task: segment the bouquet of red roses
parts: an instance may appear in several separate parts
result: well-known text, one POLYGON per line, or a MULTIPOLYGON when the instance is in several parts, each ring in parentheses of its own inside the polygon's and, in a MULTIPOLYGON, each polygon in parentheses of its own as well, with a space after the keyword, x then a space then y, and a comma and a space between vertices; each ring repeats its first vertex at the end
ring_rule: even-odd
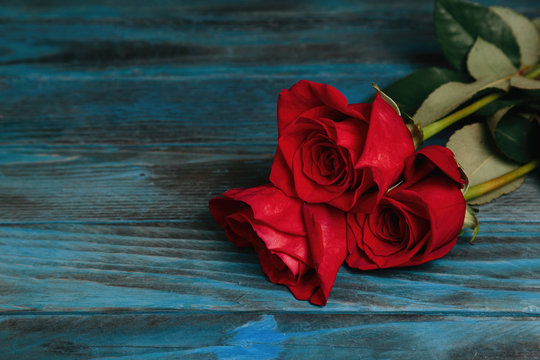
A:
MULTIPOLYGON (((339 269, 343 263, 360 270, 413 266, 442 257, 451 250, 463 228, 478 229, 478 222, 467 202, 511 182, 535 168, 539 164, 535 159, 520 167, 499 157, 509 154, 522 156, 517 161, 525 162, 531 158, 531 152, 503 142, 499 147, 503 155, 486 153, 484 124, 470 125, 456 132, 446 147, 435 145, 419 146, 428 138, 453 123, 483 108, 496 142, 501 132, 517 130, 504 125, 507 118, 527 111, 537 116, 533 105, 538 95, 530 92, 525 96, 510 89, 540 89, 538 62, 540 35, 529 20, 506 8, 489 8, 454 0, 438 0, 435 7, 435 21, 438 38, 445 55, 457 71, 433 68, 419 71, 391 85, 387 91, 396 102, 379 89, 372 103, 349 104, 346 98, 332 86, 303 80, 280 93, 277 110, 278 143, 268 184, 246 189, 232 189, 210 200, 210 212, 235 246, 252 246, 259 256, 262 268, 272 282, 286 285, 296 298, 325 306, 339 269), (475 16, 486 21, 477 27, 459 28, 452 22, 468 21, 475 16), (512 65, 514 51, 501 36, 510 36, 518 46, 517 66, 512 65), (519 48, 525 31, 527 44, 525 51, 519 48), (490 166, 479 171, 478 162, 486 163, 488 156, 490 166), (476 79, 469 83, 455 81, 468 76, 476 79), (510 28, 510 35, 492 29, 510 28), (456 37, 455 31, 467 32, 467 37, 456 37), (402 115, 400 107, 414 116, 402 115), (466 173, 475 176, 470 184, 466 173), (460 154, 459 163, 464 165, 465 172, 455 159, 460 154), (500 49, 499 42, 507 47, 500 49)), ((535 128, 526 135, 538 134, 535 128)))

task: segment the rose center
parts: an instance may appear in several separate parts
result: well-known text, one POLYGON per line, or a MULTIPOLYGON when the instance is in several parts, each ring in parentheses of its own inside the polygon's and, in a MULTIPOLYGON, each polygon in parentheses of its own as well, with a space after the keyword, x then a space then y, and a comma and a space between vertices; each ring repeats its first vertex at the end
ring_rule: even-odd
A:
POLYGON ((318 164, 321 174, 322 175, 328 178, 334 178, 336 174, 342 170, 345 165, 335 148, 331 147, 326 148, 328 149, 323 150, 319 158, 318 164))
POLYGON ((352 171, 352 166, 348 160, 348 154, 346 150, 342 149, 331 139, 324 132, 313 132, 305 141, 302 147, 302 161, 303 171, 305 175, 318 184, 326 186, 331 185, 335 185, 348 188, 352 171))
POLYGON ((402 214, 394 209, 389 207, 382 209, 380 216, 380 238, 385 241, 397 244, 407 241, 407 223, 402 214))

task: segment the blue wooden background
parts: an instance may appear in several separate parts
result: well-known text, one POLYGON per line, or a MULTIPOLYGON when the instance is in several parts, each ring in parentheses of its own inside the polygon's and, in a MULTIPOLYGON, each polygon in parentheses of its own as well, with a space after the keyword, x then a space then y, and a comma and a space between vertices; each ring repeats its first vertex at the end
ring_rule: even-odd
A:
MULTIPOLYGON (((337 1, 79 1, 42 1, 2 0, 0 7, 0 312, 0 359, 370 359, 540 359, 540 182, 536 173, 517 191, 480 208, 481 231, 474 247, 465 236, 444 259, 410 269, 364 272, 341 268, 327 307, 321 308, 294 299, 286 288, 268 282, 253 251, 236 249, 212 220, 207 208, 207 199, 232 187, 248 187, 266 183, 276 143, 276 102, 278 93, 302 78, 328 83, 340 89, 353 103, 362 101, 372 94, 371 81, 383 86, 417 68, 443 63, 433 32, 431 0, 337 1)), ((540 16, 538 0, 481 1, 485 4, 509 5, 531 17, 540 16)))

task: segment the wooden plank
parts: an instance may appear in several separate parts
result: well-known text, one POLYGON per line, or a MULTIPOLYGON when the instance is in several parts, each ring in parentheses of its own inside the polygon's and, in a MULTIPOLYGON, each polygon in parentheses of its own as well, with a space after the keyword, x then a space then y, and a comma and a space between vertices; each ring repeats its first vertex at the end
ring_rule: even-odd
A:
MULTIPOLYGON (((267 147, 264 151, 271 153, 277 141, 276 104, 279 92, 284 88, 288 88, 302 78, 297 75, 274 79, 267 72, 266 76, 242 74, 233 79, 225 77, 214 78, 210 76, 200 77, 194 75, 182 78, 157 79, 153 77, 134 80, 124 79, 82 79, 74 75, 60 78, 44 74, 45 78, 11 77, 3 82, 5 90, 0 105, 0 124, 3 130, 0 134, 0 146, 10 146, 24 144, 59 147, 93 145, 139 145, 172 146, 190 148, 195 146, 222 147, 227 151, 228 146, 267 147)), ((400 75, 394 74, 390 77, 388 73, 390 66, 380 66, 376 72, 358 67, 354 74, 338 72, 335 68, 332 72, 311 76, 311 80, 329 83, 338 88, 353 102, 364 102, 374 91, 370 83, 375 80, 383 85, 400 75)))
POLYGON ((143 66, 166 62, 208 64, 246 63, 261 64, 305 62, 332 63, 352 60, 356 63, 365 62, 389 62, 387 55, 379 43, 385 42, 390 50, 398 48, 410 54, 413 49, 393 35, 398 31, 405 37, 416 34, 417 48, 424 55, 433 55, 435 48, 430 20, 431 4, 425 2, 413 12, 398 13, 376 6, 333 6, 331 14, 315 5, 309 13, 299 14, 297 6, 283 4, 273 11, 246 11, 233 5, 201 7, 191 9, 185 4, 171 5, 166 18, 155 13, 166 10, 155 5, 150 7, 124 6, 120 9, 110 6, 99 8, 85 4, 83 14, 80 7, 68 6, 52 7, 55 16, 48 15, 46 5, 38 11, 13 4, 5 9, 7 17, 0 27, 3 33, 11 35, 6 39, 3 59, 5 64, 74 64, 78 66, 98 68, 117 64, 143 66), (349 46, 366 37, 362 47, 349 46), (414 20, 416 27, 406 26, 414 20), (102 17, 95 18, 101 9, 102 17), (421 26, 427 31, 417 31, 421 26))
MULTIPOLYGON (((293 74, 311 79, 317 72, 339 72, 347 74, 358 72, 361 65, 369 64, 375 68, 388 65, 386 72, 398 77, 419 66, 439 64, 443 61, 435 41, 431 19, 432 2, 420 0, 405 5, 396 1, 386 4, 363 2, 339 2, 330 6, 324 2, 300 5, 281 2, 277 6, 247 5, 241 1, 225 5, 210 4, 202 5, 195 2, 159 2, 150 6, 146 4, 92 4, 73 2, 67 4, 54 2, 37 6, 24 3, 4 2, 0 10, 0 31, 5 34, 0 51, 0 75, 31 77, 40 80, 71 77, 92 78, 101 76, 138 78, 152 76, 164 80, 173 76, 196 75, 210 77, 217 75, 237 77, 247 73, 255 74, 268 73, 268 67, 272 68, 270 79, 293 74)), ((540 10, 529 0, 513 1, 513 7, 531 17, 540 16, 540 10)), ((490 0, 481 0, 486 4, 491 4, 490 0)))
MULTIPOLYGON (((4 22, 0 28, 3 34, 9 34, 4 46, 3 57, 6 64, 73 64, 89 67, 100 67, 127 63, 137 65, 167 61, 199 64, 237 62, 257 64, 314 62, 321 63, 378 63, 387 62, 402 63, 407 61, 407 57, 398 57, 399 53, 408 55, 410 61, 421 63, 441 59, 434 41, 431 18, 432 1, 419 1, 404 5, 397 1, 385 5, 366 2, 359 3, 339 2, 335 3, 293 4, 281 1, 276 5, 248 5, 242 0, 225 5, 210 4, 204 5, 192 1, 177 3, 163 2, 150 6, 142 4, 128 5, 73 3, 30 6, 13 3, 3 4, 4 22)), ((540 13, 530 0, 513 1, 514 8, 534 17, 540 13)), ((491 4, 489 0, 480 3, 491 4)))
MULTIPOLYGON (((128 309, 178 309, 239 310, 318 309, 307 303, 296 301, 285 287, 271 284, 261 271, 257 257, 252 251, 235 249, 220 230, 208 229, 208 222, 183 224, 178 223, 134 224, 130 222, 123 225, 60 223, 0 226, 0 311, 83 311, 121 308, 128 309)), ((469 246, 465 238, 443 259, 414 268, 385 271, 358 272, 343 267, 338 275, 329 304, 321 311, 330 312, 352 311, 359 312, 425 312, 470 313, 476 311, 500 314, 538 314, 540 281, 537 276, 540 269, 539 252, 540 224, 513 224, 506 230, 507 223, 488 223, 476 246, 469 246)))
MULTIPOLYGON (((89 146, 76 147, 71 145, 66 147, 30 146, 0 146, 0 223, 74 221, 178 220, 184 222, 198 222, 207 223, 206 228, 213 225, 207 206, 209 199, 233 187, 249 187, 267 183, 273 156, 274 146, 244 147, 240 146, 187 148, 162 146, 157 147, 89 146)), ((538 192, 540 187, 537 177, 531 176, 520 191, 515 192, 481 208, 480 220, 493 221, 514 221, 518 227, 520 223, 538 222, 538 192)))
POLYGON ((330 315, 307 313, 270 312, 204 313, 167 313, 157 312, 142 314, 121 313, 115 314, 88 313, 84 314, 56 314, 9 316, 0 316, 0 343, 10 343, 10 347, 4 348, 2 354, 4 359, 175 359, 294 359, 308 357, 312 359, 350 359, 352 353, 357 358, 382 359, 428 359, 531 359, 540 355, 540 329, 537 318, 495 318, 482 316, 470 317, 430 315, 412 316, 380 316, 343 313, 330 315))

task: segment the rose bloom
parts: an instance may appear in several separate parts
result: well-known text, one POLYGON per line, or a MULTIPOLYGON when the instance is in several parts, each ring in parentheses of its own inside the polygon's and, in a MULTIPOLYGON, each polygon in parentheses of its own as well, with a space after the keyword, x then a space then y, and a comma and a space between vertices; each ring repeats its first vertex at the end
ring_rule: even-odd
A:
POLYGON ((339 269, 347 256, 345 214, 337 209, 321 204, 307 204, 299 199, 286 196, 283 192, 270 184, 247 189, 232 189, 226 192, 222 196, 211 199, 209 204, 210 210, 218 225, 225 229, 227 238, 239 247, 253 247, 259 256, 262 269, 272 282, 286 285, 298 300, 308 300, 315 305, 325 305, 339 269))
POLYGON ((412 137, 403 120, 390 105, 377 95, 372 104, 349 104, 346 98, 336 89, 328 85, 302 80, 296 84, 289 90, 283 90, 280 94, 278 102, 278 144, 269 180, 289 196, 295 196, 309 203, 326 203, 345 211, 353 210, 366 212, 373 209, 388 187, 397 181, 403 169, 404 160, 415 151, 412 137))
POLYGON ((426 146, 407 159, 402 183, 385 194, 374 211, 368 214, 352 213, 347 214, 347 234, 348 252, 347 265, 363 270, 418 265, 441 257, 448 253, 455 244, 464 222, 466 204, 461 191, 464 181, 451 151, 443 146, 426 146))

